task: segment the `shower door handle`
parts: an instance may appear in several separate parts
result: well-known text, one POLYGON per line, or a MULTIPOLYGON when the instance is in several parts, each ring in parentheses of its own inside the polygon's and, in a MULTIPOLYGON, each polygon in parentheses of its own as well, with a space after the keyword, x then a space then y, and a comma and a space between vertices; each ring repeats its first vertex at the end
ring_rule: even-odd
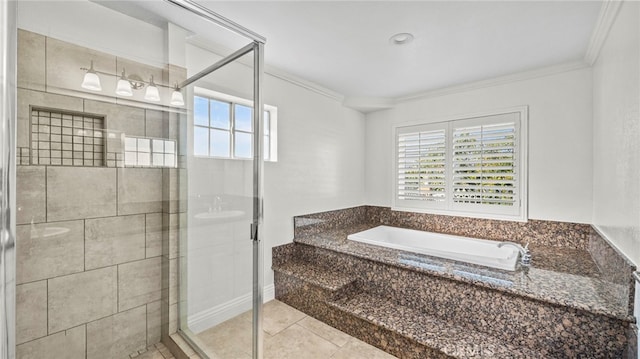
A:
POLYGON ((250 228, 250 239, 253 241, 257 241, 258 239, 258 224, 256 223, 251 223, 250 228))

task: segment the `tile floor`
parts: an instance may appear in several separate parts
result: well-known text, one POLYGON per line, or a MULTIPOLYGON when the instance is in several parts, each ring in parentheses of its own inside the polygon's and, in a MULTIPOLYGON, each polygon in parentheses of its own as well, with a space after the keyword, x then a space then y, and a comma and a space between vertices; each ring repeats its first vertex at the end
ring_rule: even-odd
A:
MULTIPOLYGON (((323 323, 277 300, 273 300, 264 305, 264 318, 263 322, 265 359, 391 359, 395 357, 323 323)), ((228 359, 251 359, 251 312, 249 311, 201 333, 197 336, 206 348, 207 353, 213 358, 228 359)), ((162 357, 148 357, 157 359, 162 357)))
POLYGON ((150 346, 145 350, 141 351, 137 354, 130 355, 130 358, 141 359, 174 359, 174 357, 170 351, 161 343, 157 343, 157 344, 150 346))

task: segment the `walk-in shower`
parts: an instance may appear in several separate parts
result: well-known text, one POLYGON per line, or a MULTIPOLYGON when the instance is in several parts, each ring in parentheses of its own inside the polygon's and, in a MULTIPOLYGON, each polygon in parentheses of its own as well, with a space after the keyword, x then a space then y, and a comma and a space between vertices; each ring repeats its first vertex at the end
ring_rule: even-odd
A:
POLYGON ((0 151, 2 178, 1 328, 3 358, 124 358, 152 349, 160 341, 172 348, 184 338, 201 357, 236 357, 213 345, 215 335, 202 338, 225 319, 244 314, 249 325, 242 330, 251 342, 243 353, 261 359, 262 247, 260 234, 263 150, 268 148, 270 111, 263 111, 262 88, 264 38, 188 0, 148 1, 1 1, 0 14, 2 20, 2 118, 0 151))

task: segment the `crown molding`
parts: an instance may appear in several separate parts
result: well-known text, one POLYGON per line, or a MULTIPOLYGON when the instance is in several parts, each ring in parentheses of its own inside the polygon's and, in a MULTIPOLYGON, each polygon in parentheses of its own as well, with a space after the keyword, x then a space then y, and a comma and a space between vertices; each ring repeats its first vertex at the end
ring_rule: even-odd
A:
POLYGON ((596 25, 593 30, 584 60, 589 66, 593 65, 596 61, 614 22, 616 18, 623 1, 617 0, 605 0, 602 4, 596 25))
MULTIPOLYGON (((394 98, 374 98, 348 97, 334 91, 271 66, 265 66, 265 73, 274 77, 340 102, 345 106, 364 113, 368 113, 382 109, 392 108, 399 103, 409 101, 458 93, 532 79, 587 68, 590 64, 580 61, 575 61, 511 74, 492 78, 413 94, 394 98)), ((197 38, 187 40, 190 44, 219 55, 232 52, 230 50, 219 45, 197 38)), ((238 63, 251 67, 253 63, 239 58, 238 63)))
MULTIPOLYGON (((314 83, 296 76, 272 66, 265 65, 264 72, 269 75, 324 96, 342 103, 344 99, 344 95, 314 83)), ((188 40, 187 43, 218 55, 224 57, 224 54, 230 54, 232 50, 218 44, 194 37, 188 40)), ((253 67, 253 62, 245 58, 239 58, 237 62, 249 67, 253 67)))
POLYGON ((345 97, 342 103, 345 107, 351 108, 365 114, 376 111, 386 109, 393 108, 396 103, 395 99, 390 98, 374 97, 345 97))
POLYGON ((581 69, 589 67, 587 63, 580 61, 549 66, 532 70, 519 72, 508 75, 500 76, 484 80, 457 85, 396 98, 397 103, 408 101, 441 96, 495 86, 542 77, 548 76, 581 69))
POLYGON ((310 81, 301 78, 279 69, 271 66, 265 66, 265 73, 277 78, 306 89, 340 102, 344 100, 345 96, 339 93, 322 86, 310 81))

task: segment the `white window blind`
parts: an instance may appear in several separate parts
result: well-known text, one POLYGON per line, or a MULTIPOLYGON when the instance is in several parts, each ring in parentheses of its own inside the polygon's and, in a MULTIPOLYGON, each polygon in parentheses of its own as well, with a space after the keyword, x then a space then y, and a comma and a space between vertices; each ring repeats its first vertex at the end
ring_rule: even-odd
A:
POLYGON ((453 188, 453 202, 460 203, 480 204, 504 206, 513 206, 517 204, 516 195, 516 127, 514 122, 497 124, 455 128, 453 132, 452 180, 453 188))
POLYGON ((420 200, 442 202, 446 200, 445 164, 446 142, 446 132, 443 128, 436 130, 402 133, 398 135, 398 167, 397 171, 398 177, 398 198, 402 200, 420 200))
POLYGON ((526 220, 526 134, 526 107, 517 110, 464 118, 436 123, 399 126, 395 127, 394 209, 488 218, 526 220))

